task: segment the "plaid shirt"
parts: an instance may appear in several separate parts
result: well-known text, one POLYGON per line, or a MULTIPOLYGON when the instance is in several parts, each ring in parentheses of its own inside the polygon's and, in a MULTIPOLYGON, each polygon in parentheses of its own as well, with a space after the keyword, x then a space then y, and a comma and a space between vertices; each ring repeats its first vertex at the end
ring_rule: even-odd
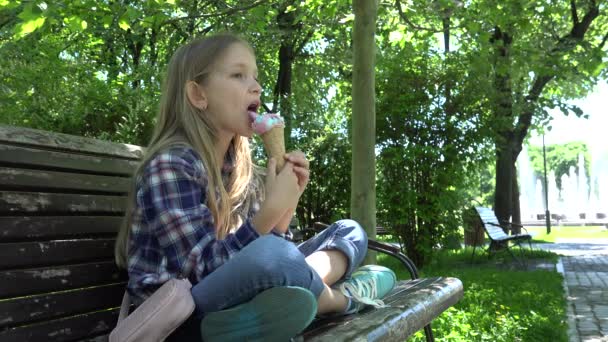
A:
MULTIPOLYGON (((241 214, 243 224, 220 241, 216 237, 214 220, 210 210, 205 204, 208 181, 207 173, 202 161, 193 149, 183 146, 170 148, 159 153, 146 164, 141 175, 137 180, 135 192, 135 207, 133 211, 128 251, 128 289, 133 301, 137 305, 154 292, 158 287, 171 278, 186 277, 195 284, 222 265, 252 241, 259 237, 250 220, 259 208, 259 202, 255 199, 246 212, 241 214)), ((226 177, 232 169, 231 154, 229 152, 221 176, 226 177)), ((290 234, 276 234, 290 239, 290 234)))

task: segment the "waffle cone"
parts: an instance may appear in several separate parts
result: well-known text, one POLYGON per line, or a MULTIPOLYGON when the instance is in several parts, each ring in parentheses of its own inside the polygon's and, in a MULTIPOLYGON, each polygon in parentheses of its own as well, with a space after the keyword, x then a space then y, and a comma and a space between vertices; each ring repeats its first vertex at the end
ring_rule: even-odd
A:
POLYGON ((281 170, 285 163, 284 157, 285 153, 284 131, 284 127, 275 127, 270 130, 261 136, 265 149, 268 158, 274 157, 277 162, 277 171, 281 170))

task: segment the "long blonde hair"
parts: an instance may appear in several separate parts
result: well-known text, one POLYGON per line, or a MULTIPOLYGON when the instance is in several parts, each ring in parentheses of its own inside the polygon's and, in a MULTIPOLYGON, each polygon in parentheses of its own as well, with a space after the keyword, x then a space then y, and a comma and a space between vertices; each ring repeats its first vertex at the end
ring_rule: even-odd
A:
POLYGON ((132 215, 135 205, 135 184, 141 175, 144 165, 158 152, 175 145, 191 146, 199 155, 206 169, 208 177, 208 184, 205 203, 212 213, 216 227, 216 236, 220 239, 224 238, 241 219, 239 215, 243 210, 243 206, 248 209, 251 189, 250 185, 254 172, 248 138, 235 136, 232 141, 234 167, 228 179, 223 180, 221 171, 224 160, 217 160, 214 150, 216 138, 216 130, 202 110, 192 105, 188 99, 186 91, 186 83, 191 80, 204 85, 214 64, 231 45, 239 43, 251 49, 245 41, 234 35, 225 33, 195 40, 179 48, 171 58, 164 83, 155 129, 143 158, 133 177, 133 186, 128 198, 127 209, 123 223, 119 231, 115 247, 115 260, 120 267, 127 268, 127 259, 129 234, 132 222, 132 215), (216 195, 215 189, 219 189, 219 199, 216 195))

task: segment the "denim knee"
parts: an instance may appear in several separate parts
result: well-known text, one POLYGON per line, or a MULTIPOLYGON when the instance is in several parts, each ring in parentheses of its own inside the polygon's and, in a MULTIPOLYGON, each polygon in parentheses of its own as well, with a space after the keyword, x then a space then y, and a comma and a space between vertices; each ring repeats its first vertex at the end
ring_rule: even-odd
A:
POLYGON ((306 288, 310 290, 317 296, 321 293, 323 286, 322 281, 316 272, 306 262, 305 257, 293 243, 279 237, 272 235, 266 235, 254 241, 245 249, 240 253, 244 253, 240 266, 244 273, 243 278, 252 281, 250 285, 257 289, 261 290, 277 286, 296 286, 306 288))
POLYGON ((348 234, 352 242, 355 243, 359 250, 363 251, 364 257, 368 246, 368 237, 366 232, 359 223, 351 219, 344 219, 336 222, 336 223, 340 228, 338 229, 347 229, 349 230, 348 234))
POLYGON ((271 235, 267 235, 259 238, 253 242, 243 251, 248 257, 242 259, 241 266, 244 272, 255 274, 255 278, 263 280, 265 279, 269 280, 269 285, 277 286, 278 285, 295 285, 293 284, 286 284, 286 274, 307 265, 303 254, 291 243, 282 238, 271 235))
POLYGON ((350 248, 349 266, 345 275, 347 277, 362 263, 367 253, 368 241, 368 237, 366 232, 358 222, 350 219, 344 219, 336 222, 335 224, 338 228, 336 235, 348 241, 353 244, 355 248, 350 248))
POLYGON ((234 257, 206 277, 193 287, 192 292, 196 305, 197 314, 200 318, 206 313, 224 309, 251 299, 260 292, 272 287, 283 286, 296 286, 308 289, 318 297, 324 288, 321 278, 306 262, 305 257, 294 244, 282 238, 270 234, 257 239, 249 244, 234 257))
POLYGON ((334 223, 321 232, 310 239, 302 243, 298 248, 305 256, 311 255, 317 251, 330 250, 337 250, 342 252, 346 257, 348 261, 348 265, 343 278, 348 278, 353 271, 358 267, 363 260, 367 252, 368 240, 367 235, 363 229, 356 221, 345 219, 334 223))

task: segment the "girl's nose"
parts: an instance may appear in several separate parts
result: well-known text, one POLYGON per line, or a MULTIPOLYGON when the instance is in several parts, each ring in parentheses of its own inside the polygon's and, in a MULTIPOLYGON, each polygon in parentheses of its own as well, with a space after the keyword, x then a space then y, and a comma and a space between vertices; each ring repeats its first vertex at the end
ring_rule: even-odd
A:
POLYGON ((255 83, 253 83, 251 91, 255 93, 261 93, 262 89, 262 88, 258 81, 254 79, 253 82, 255 83))

